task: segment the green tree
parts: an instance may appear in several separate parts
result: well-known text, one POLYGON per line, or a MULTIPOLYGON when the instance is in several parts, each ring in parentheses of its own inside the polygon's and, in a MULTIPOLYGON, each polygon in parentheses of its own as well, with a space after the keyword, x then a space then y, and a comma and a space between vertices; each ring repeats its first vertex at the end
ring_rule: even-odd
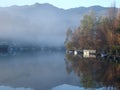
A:
POLYGON ((96 26, 97 19, 95 13, 91 11, 88 15, 84 15, 83 19, 81 20, 80 27, 81 33, 80 38, 83 39, 84 37, 84 40, 80 40, 81 45, 83 43, 84 44, 84 48, 94 48, 92 47, 94 43, 93 42, 95 35, 95 31, 96 29, 95 30, 96 26))

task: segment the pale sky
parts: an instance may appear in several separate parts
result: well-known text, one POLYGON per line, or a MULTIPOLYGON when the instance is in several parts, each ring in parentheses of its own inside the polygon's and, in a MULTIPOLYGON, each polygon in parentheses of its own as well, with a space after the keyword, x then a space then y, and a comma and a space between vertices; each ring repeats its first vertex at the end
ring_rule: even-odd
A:
POLYGON ((48 3, 60 8, 66 9, 78 7, 82 6, 87 7, 95 5, 100 5, 101 6, 108 7, 112 6, 113 2, 115 1, 116 5, 116 7, 120 7, 120 0, 4 0, 0 0, 0 7, 6 7, 14 5, 20 5, 18 6, 25 5, 31 5, 37 2, 41 4, 44 3, 48 3))

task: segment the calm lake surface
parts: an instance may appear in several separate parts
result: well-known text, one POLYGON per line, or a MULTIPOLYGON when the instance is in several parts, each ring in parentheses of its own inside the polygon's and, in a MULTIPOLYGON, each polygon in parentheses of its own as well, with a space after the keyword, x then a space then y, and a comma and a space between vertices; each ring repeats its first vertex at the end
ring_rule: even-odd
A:
POLYGON ((64 58, 65 58, 65 52, 47 52, 49 53, 41 52, 30 52, 32 53, 17 54, 19 55, 12 56, 8 56, 0 57, 0 85, 3 85, 13 87, 20 87, 31 88, 35 90, 49 90, 54 87, 58 85, 64 84, 79 85, 79 79, 73 73, 69 74, 67 74, 66 70, 66 66, 64 58))
MULTIPOLYGON (((31 88, 35 90, 50 90, 54 87, 64 84, 67 84, 81 87, 88 88, 92 88, 97 89, 95 88, 100 88, 106 87, 107 89, 108 90, 112 88, 113 90, 115 89, 116 90, 116 87, 120 85, 120 71, 119 73, 120 65, 118 64, 113 64, 115 63, 108 64, 108 62, 98 62, 97 60, 87 61, 86 59, 82 60, 81 58, 81 60, 77 57, 66 56, 64 51, 57 51, 55 52, 47 52, 49 53, 43 52, 33 52, 17 54, 13 56, 12 55, 2 56, 0 58, 0 85, 9 86, 15 88, 22 87, 27 88, 31 88), (117 74, 112 74, 115 73, 117 74)), ((103 89, 106 90, 105 88, 103 89)))

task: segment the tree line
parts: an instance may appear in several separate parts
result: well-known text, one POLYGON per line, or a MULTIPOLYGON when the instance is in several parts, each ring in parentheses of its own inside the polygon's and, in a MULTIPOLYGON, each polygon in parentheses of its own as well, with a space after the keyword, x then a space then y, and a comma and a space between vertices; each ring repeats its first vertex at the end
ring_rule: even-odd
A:
POLYGON ((75 30, 71 30, 69 27, 66 33, 66 37, 65 44, 67 50, 76 49, 94 49, 98 51, 99 52, 103 51, 108 53, 111 54, 119 54, 120 56, 120 14, 119 10, 115 7, 111 7, 108 12, 108 15, 104 16, 98 16, 94 13, 96 12, 90 11, 89 14, 84 15, 82 20, 80 22, 79 28, 78 26, 75 30))

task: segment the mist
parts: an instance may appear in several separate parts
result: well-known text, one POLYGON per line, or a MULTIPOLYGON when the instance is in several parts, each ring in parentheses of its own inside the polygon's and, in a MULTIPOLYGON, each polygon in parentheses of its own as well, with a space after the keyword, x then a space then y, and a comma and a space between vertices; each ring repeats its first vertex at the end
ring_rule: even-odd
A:
MULTIPOLYGON (((79 11, 79 8, 66 10, 58 8, 49 4, 41 4, 37 3, 33 5, 18 6, 4 7, 5 8, 0 7, 0 40, 3 41, 9 41, 17 43, 21 43, 25 44, 26 43, 39 45, 54 46, 64 46, 64 43, 66 35, 66 31, 69 27, 70 28, 74 30, 77 26, 78 28, 81 19, 84 14, 88 13, 89 9, 91 10, 91 6, 90 8, 81 8, 79 11), (81 9, 81 13, 80 11, 81 9), (84 10, 86 11, 83 11, 84 10)), ((103 15, 104 13, 104 8, 102 8, 100 12, 100 9, 99 11, 99 15, 101 11, 102 13, 103 15)))
POLYGON ((31 20, 27 18, 22 17, 18 16, 20 17, 14 17, 11 15, 7 13, 3 13, 1 14, 0 15, 0 26, 1 24, 0 31, 0 38, 4 39, 8 39, 12 41, 19 42, 23 42, 21 41, 25 42, 34 43, 32 42, 39 44, 44 42, 46 43, 48 42, 50 44, 57 45, 61 45, 63 44, 64 36, 65 36, 64 33, 66 32, 62 31, 59 31, 59 26, 58 28, 57 22, 55 25, 56 20, 55 22, 51 22, 47 20, 47 19, 43 21, 44 20, 38 21, 40 22, 36 21, 35 23, 35 20, 31 20))
POLYGON ((61 13, 65 10, 58 9, 52 6, 48 5, 35 5, 37 4, 30 6, 21 6, 23 7, 14 6, 5 8, 1 8, 0 11, 0 39, 5 40, 9 40, 16 43, 24 43, 39 44, 37 45, 44 44, 50 46, 62 46, 64 45, 65 35, 67 28, 70 26, 69 23, 66 23, 65 17, 63 13, 61 13))

